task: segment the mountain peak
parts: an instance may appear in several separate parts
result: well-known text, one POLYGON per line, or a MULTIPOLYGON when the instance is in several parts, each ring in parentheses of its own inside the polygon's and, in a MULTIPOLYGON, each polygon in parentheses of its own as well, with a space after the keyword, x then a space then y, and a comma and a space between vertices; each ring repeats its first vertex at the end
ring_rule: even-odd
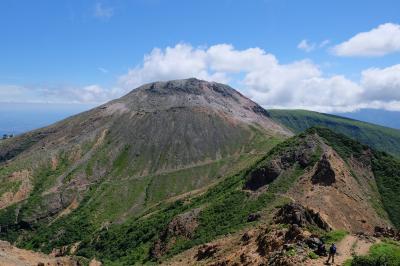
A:
POLYGON ((233 123, 257 124, 266 130, 273 133, 277 133, 281 135, 291 135, 291 133, 270 119, 268 112, 263 108, 234 89, 227 85, 215 82, 210 82, 193 78, 167 81, 160 81, 146 84, 133 90, 128 94, 116 100, 109 102, 103 108, 110 110, 122 110, 134 114, 143 112, 148 113, 171 110, 182 108, 210 114, 216 114, 233 123))
POLYGON ((185 79, 181 79, 165 81, 159 81, 146 84, 139 87, 131 91, 132 95, 138 92, 143 92, 162 95, 175 94, 180 94, 178 93, 197 95, 207 94, 212 92, 217 93, 224 97, 228 96, 232 97, 236 94, 240 94, 234 89, 227 85, 215 82, 202 80, 195 78, 189 78, 185 79))

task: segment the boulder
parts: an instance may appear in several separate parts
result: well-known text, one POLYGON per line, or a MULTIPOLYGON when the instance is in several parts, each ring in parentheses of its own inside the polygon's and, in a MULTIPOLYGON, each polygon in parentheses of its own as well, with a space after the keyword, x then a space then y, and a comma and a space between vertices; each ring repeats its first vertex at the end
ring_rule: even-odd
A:
POLYGON ((196 256, 196 258, 198 261, 206 259, 212 257, 218 250, 218 249, 217 245, 205 244, 207 245, 202 245, 198 250, 196 256))
POLYGON ((250 214, 249 214, 247 218, 247 222, 251 222, 259 220, 261 218, 261 214, 257 213, 252 213, 250 214))
POLYGON ((295 224, 301 227, 306 227, 304 226, 311 225, 316 226, 324 230, 330 230, 329 225, 322 219, 320 215, 312 210, 308 209, 301 205, 296 203, 291 203, 283 206, 274 217, 275 222, 279 223, 288 224, 295 224))
POLYGON ((273 182, 280 174, 283 171, 281 163, 279 160, 271 160, 267 165, 263 166, 260 167, 251 172, 247 178, 244 187, 246 189, 252 190, 254 191, 273 182))
POLYGON ((328 155, 324 154, 321 159, 318 163, 315 171, 313 177, 312 175, 312 180, 313 184, 317 184, 327 186, 329 186, 336 182, 335 173, 331 166, 330 162, 328 158, 328 155))
POLYGON ((308 238, 307 237, 306 241, 305 241, 309 248, 310 247, 312 249, 317 249, 322 243, 322 242, 319 238, 315 236, 312 236, 308 238))

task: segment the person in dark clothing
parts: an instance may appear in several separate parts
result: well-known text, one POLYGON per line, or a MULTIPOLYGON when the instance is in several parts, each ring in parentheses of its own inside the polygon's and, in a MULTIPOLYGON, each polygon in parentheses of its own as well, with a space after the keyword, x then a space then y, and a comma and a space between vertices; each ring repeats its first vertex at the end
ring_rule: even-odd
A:
POLYGON ((336 246, 333 242, 329 249, 329 254, 327 262, 328 265, 331 258, 332 258, 332 263, 334 263, 334 259, 337 249, 336 251, 336 246))
POLYGON ((316 249, 316 254, 320 256, 327 256, 327 251, 324 243, 322 241, 318 246, 317 251, 316 249))

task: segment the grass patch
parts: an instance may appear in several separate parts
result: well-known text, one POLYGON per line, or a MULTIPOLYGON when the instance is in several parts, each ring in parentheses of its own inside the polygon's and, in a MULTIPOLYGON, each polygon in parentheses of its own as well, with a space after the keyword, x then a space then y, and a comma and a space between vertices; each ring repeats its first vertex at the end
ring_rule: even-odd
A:
POLYGON ((369 254, 365 256, 358 256, 353 259, 351 263, 352 266, 374 266, 379 265, 392 266, 396 266, 400 265, 400 243, 395 241, 383 241, 383 242, 372 245, 369 251, 369 254))
POLYGON ((310 253, 309 251, 308 257, 311 259, 317 259, 320 257, 316 254, 314 253, 316 252, 311 251, 310 253))
POLYGON ((378 190, 382 198, 382 201, 385 209, 388 214, 390 219, 397 228, 400 228, 400 164, 400 160, 384 153, 379 152, 375 152, 374 159, 372 164, 376 182, 377 184, 378 190))
POLYGON ((326 232, 322 237, 322 241, 323 239, 325 243, 329 245, 333 243, 337 243, 344 239, 348 234, 348 232, 344 230, 333 230, 335 231, 326 232))

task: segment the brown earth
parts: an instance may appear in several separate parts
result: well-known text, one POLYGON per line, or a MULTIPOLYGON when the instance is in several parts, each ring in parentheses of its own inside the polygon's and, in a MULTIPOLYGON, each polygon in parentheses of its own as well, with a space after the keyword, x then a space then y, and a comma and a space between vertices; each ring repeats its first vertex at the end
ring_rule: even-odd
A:
POLYGON ((354 177, 347 163, 330 147, 326 147, 321 159, 313 168, 300 178, 299 182, 289 191, 288 195, 295 201, 319 213, 330 226, 335 229, 344 229, 350 232, 364 232, 372 234, 375 226, 387 226, 388 222, 379 216, 377 211, 373 206, 370 198, 380 198, 370 186, 374 186, 374 180, 362 175, 357 175, 357 178, 354 177))
POLYGON ((78 262, 74 259, 70 257, 53 257, 45 254, 17 248, 4 241, 0 241, 0 266, 36 266, 40 265, 47 266, 77 266, 78 262))
MULTIPOLYGON (((335 263, 331 263, 330 265, 335 265, 339 266, 344 264, 348 260, 355 256, 355 255, 359 256, 368 254, 370 247, 375 243, 381 240, 374 238, 366 238, 361 236, 353 235, 348 235, 341 241, 337 245, 337 254, 335 257, 335 263)), ((326 265, 327 257, 322 257, 312 260, 308 260, 307 265, 314 266, 319 266, 326 265)))
MULTIPOLYGON (((309 258, 308 255, 312 250, 302 243, 306 242, 313 235, 306 230, 300 228, 288 229, 271 226, 266 227, 263 226, 248 230, 221 238, 205 245, 198 246, 184 252, 161 264, 164 265, 174 266, 187 265, 221 265, 228 266, 251 265, 300 266, 320 266, 325 265, 327 257, 320 257, 316 259, 309 258), (290 252, 291 248, 296 251, 292 255, 290 252)), ((337 252, 334 265, 339 266, 356 255, 366 255, 372 244, 380 241, 376 238, 357 235, 347 235, 343 240, 337 243, 337 252)))
POLYGON ((31 175, 30 171, 26 170, 22 170, 20 171, 14 172, 7 178, 9 182, 20 182, 20 184, 15 192, 11 191, 8 191, 0 195, 0 209, 2 209, 21 201, 25 199, 29 196, 29 194, 32 189, 31 179, 31 175))

